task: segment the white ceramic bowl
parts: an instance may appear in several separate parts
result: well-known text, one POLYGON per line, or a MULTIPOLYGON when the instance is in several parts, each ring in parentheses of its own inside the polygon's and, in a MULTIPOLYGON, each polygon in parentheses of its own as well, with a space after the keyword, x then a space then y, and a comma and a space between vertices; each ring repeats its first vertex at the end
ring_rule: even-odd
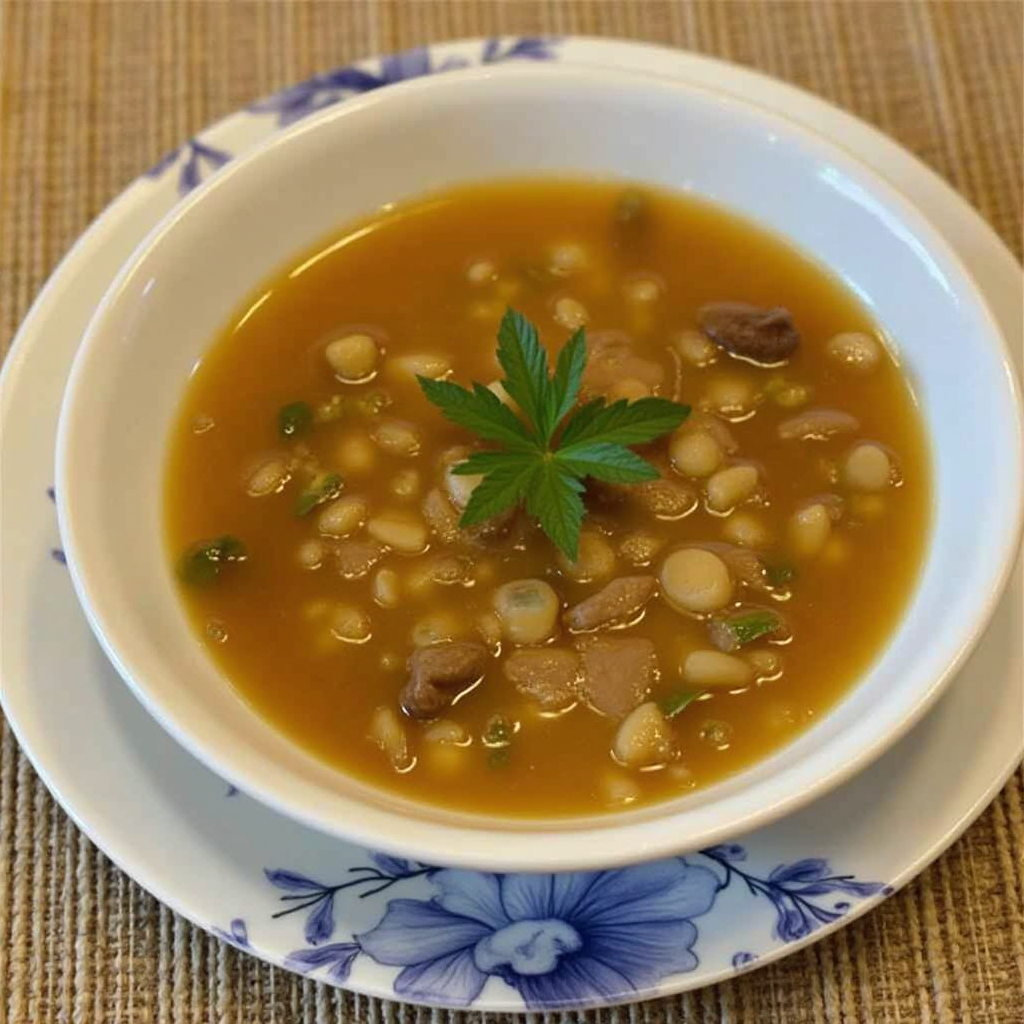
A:
POLYGON ((1022 505, 1022 440, 1019 398, 1002 339, 973 282, 937 233, 894 189, 847 153, 776 115, 687 85, 619 72, 528 65, 445 74, 375 92, 302 122, 228 168, 182 204, 149 236, 113 283, 88 330, 68 383, 57 441, 57 487, 62 538, 80 600, 106 653, 146 707, 183 745, 242 790, 313 826, 368 846, 436 863, 499 870, 555 870, 605 867, 705 846, 766 823, 831 788, 878 756, 927 710, 980 635, 1007 579, 1019 533, 1022 505), (912 604, 888 646, 864 678, 831 713, 777 754, 736 776, 673 802, 622 814, 561 822, 472 817, 408 803, 362 785, 315 760, 250 710, 208 659, 185 619, 161 540, 161 480, 171 424, 190 371, 214 336, 254 287, 330 229, 393 202, 453 183, 537 172, 624 177, 701 194, 775 229, 840 274, 888 331, 913 382, 932 441, 935 497, 931 544, 912 604))

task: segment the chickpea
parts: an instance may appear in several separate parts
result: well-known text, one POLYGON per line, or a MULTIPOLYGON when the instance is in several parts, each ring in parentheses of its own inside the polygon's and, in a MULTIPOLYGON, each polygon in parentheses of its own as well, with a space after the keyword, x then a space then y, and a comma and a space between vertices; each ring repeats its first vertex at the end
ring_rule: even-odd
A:
POLYGON ((707 431, 682 429, 675 432, 669 442, 669 456, 674 468, 683 475, 698 478, 710 476, 721 464, 724 454, 718 442, 707 431))
POLYGON ((325 557, 325 552, 323 544, 318 540, 307 540, 300 545, 298 551, 298 560, 303 569, 314 570, 319 568, 323 562, 325 557))
POLYGON ((858 332, 843 332, 832 337, 826 344, 826 352, 831 358, 850 371, 864 373, 873 371, 882 360, 882 347, 876 339, 864 333, 858 332))
POLYGON ((372 585, 373 596, 376 603, 385 608, 393 608, 398 605, 400 597, 400 578, 393 569, 383 568, 378 571, 374 577, 372 585))
POLYGON ((377 343, 369 334, 352 334, 332 341, 325 348, 325 358, 338 380, 349 383, 360 383, 371 379, 375 374, 380 353, 377 343))
POLYGON ((843 482, 853 490, 869 493, 884 491, 890 484, 892 475, 892 465, 889 456, 881 446, 870 442, 861 442, 853 447, 847 455, 843 467, 843 482))
POLYGON ((419 430, 412 425, 393 420, 385 420, 377 425, 371 434, 371 438, 376 445, 388 454, 399 457, 412 457, 418 454, 421 445, 419 430))
POLYGON ((562 326, 570 330, 575 330, 585 325, 588 319, 588 313, 582 303, 575 299, 568 297, 561 297, 554 303, 554 319, 562 326))
POLYGON ((474 285, 483 285, 494 281, 497 277, 497 269, 494 263, 486 258, 472 261, 468 267, 466 273, 467 280, 474 285))
POLYGON ((656 702, 647 702, 634 709, 619 725, 613 744, 613 752, 616 760, 628 767, 640 768, 664 764, 673 757, 674 747, 672 729, 656 702))
POLYGON ((726 564, 715 553, 699 548, 683 548, 670 554, 663 563, 660 575, 663 594, 668 602, 677 609, 696 614, 704 614, 720 610, 728 604, 732 596, 733 584, 726 564))
POLYGON ((281 492, 291 476, 284 463, 280 460, 275 459, 266 462, 257 468, 249 478, 246 489, 249 496, 258 497, 281 492))
POLYGON ((321 534, 333 537, 345 537, 359 529, 365 521, 367 514, 367 505, 364 499, 355 495, 348 495, 337 499, 326 506, 321 512, 318 518, 318 528, 321 534))
POLYGON ((771 534, 761 519, 751 513, 739 512, 733 512, 725 521, 722 528, 723 537, 730 543, 746 548, 757 549, 767 547, 771 541, 771 534))
POLYGON ((451 370, 451 364, 448 357, 438 354, 425 353, 395 357, 390 357, 385 365, 385 373, 390 378, 412 382, 417 375, 432 379, 441 379, 447 376, 451 370))
POLYGON ((701 405, 707 411, 715 412, 731 421, 739 421, 747 418, 753 413, 759 397, 752 379, 733 374, 720 374, 709 380, 701 405))
POLYGON ((332 614, 330 629, 334 637, 347 643, 361 644, 367 642, 371 637, 371 622, 368 615, 356 606, 348 605, 338 605, 332 614))
POLYGON ((583 531, 580 535, 576 562, 570 562, 560 551, 557 557, 558 564, 565 575, 579 582, 587 582, 609 576, 615 569, 615 554, 610 545, 601 534, 591 531, 583 531))
POLYGON ((678 332, 672 339, 672 346, 684 362, 695 368, 703 368, 711 365, 716 362, 719 354, 718 347, 701 332, 695 329, 689 329, 678 332))
POLYGON ((556 631, 560 602, 554 590, 545 581, 534 579, 514 581, 503 585, 495 592, 493 602, 494 609, 501 622, 504 636, 511 642, 519 644, 536 644, 548 639, 556 631))
POLYGON ((726 512, 748 499, 758 487, 759 475, 757 469, 750 465, 738 465, 717 471, 707 482, 707 498, 708 506, 711 510, 722 513, 726 512))
POLYGON ((336 451, 336 457, 339 470, 347 476, 366 474, 372 471, 377 461, 377 451, 370 439, 363 434, 353 432, 345 435, 340 439, 336 451))

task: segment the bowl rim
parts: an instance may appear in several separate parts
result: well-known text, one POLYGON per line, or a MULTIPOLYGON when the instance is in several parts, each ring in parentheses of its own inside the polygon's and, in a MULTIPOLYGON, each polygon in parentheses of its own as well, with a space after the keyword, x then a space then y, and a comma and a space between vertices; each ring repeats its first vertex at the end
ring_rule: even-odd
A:
MULTIPOLYGON (((577 870, 608 867, 677 854, 747 832, 802 807, 866 767, 912 728, 934 703, 980 639, 1009 580, 1024 521, 1024 426, 1020 390, 1005 341, 975 280, 934 226, 897 188, 846 149, 800 123, 748 101, 660 74, 580 66, 512 65, 467 69, 401 83, 328 108, 272 136, 229 164, 206 185, 178 204, 150 231, 122 267, 93 314, 74 359, 62 402, 56 445, 56 489, 59 526, 76 595, 104 652, 146 710, 187 750, 232 784, 286 815, 329 834, 384 852, 421 857, 425 862, 501 871, 577 870), (707 826, 680 841, 667 826, 678 808, 670 801, 647 808, 654 815, 630 820, 628 812, 595 818, 526 820, 480 818, 465 825, 417 819, 414 824, 394 808, 376 807, 370 816, 377 826, 367 827, 360 818, 319 813, 313 804, 297 806, 284 787, 237 765, 237 759, 203 745, 180 714, 146 688, 146 668, 125 662, 118 650, 116 625, 103 612, 102 590, 76 528, 73 495, 73 420, 89 376, 90 358, 114 309, 137 271, 158 251, 167 233, 269 152, 289 146, 294 139, 420 91, 446 93, 469 83, 520 77, 606 86, 615 84, 662 89, 717 102, 765 125, 775 125, 804 150, 841 157, 844 168, 896 210, 932 254, 968 289, 970 302, 986 326, 983 343, 1003 366, 1012 412, 1012 457, 1014 506, 1000 517, 998 572, 989 580, 944 667, 915 689, 915 697, 876 739, 854 755, 824 767, 812 782, 767 805, 707 826)), ((833 737, 783 774, 790 775, 818 760, 839 737, 833 737)), ((357 798, 337 793, 338 800, 365 814, 366 806, 357 798)), ((746 796, 765 784, 754 781, 746 796)))

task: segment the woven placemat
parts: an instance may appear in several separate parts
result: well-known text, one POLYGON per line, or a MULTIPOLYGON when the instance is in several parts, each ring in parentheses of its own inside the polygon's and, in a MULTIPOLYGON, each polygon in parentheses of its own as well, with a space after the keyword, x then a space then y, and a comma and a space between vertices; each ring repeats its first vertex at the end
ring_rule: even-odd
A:
MULTIPOLYGON (((404 2, 62 2, 0 0, 0 111, 0 351, 5 351, 32 298, 73 240, 121 189, 181 139, 259 95, 352 59, 452 37, 534 33, 615 35, 691 48, 753 66, 806 88, 874 123, 938 170, 977 207, 1019 257, 1022 250, 1022 5, 1017 2, 629 2, 470 2, 455 0, 404 2)), ((226 947, 178 918, 124 876, 76 830, 37 779, 4 723, 0 751, 0 1024, 131 1022, 307 1022, 458 1017, 342 993, 265 966, 226 947)), ((777 964, 709 989, 658 1002, 563 1018, 788 1024, 832 1022, 879 1024, 1021 1024, 1024 1020, 1024 776, 1018 774, 966 835, 913 884, 851 927, 777 964)))

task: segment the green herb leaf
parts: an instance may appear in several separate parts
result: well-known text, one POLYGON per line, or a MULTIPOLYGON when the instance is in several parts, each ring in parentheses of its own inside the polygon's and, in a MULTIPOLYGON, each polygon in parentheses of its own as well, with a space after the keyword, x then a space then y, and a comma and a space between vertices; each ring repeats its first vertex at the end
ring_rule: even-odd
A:
POLYGON ((301 401, 296 401, 283 406, 278 413, 278 430, 281 437, 291 439, 306 433, 313 426, 314 416, 313 409, 308 403, 301 401))
POLYGON ((338 496, 343 486, 343 479, 338 473, 322 473, 317 475, 297 498, 295 506, 295 515, 300 517, 306 515, 316 507, 338 496))
POLYGON ((548 395, 550 389, 547 354, 538 338, 536 328, 522 314, 508 308, 499 327, 497 357, 507 376, 502 382, 507 393, 514 400, 546 444, 554 425, 549 425, 550 413, 548 395))
POLYGON ((671 719, 678 715, 705 691, 699 690, 692 691, 680 690, 674 692, 659 702, 659 707, 665 717, 671 719))
POLYGON ((476 486, 460 520, 463 527, 481 522, 523 501, 548 536, 568 558, 575 560, 585 508, 581 497, 587 476, 622 485, 656 479, 660 472, 626 446, 645 443, 677 427, 689 413, 689 407, 663 399, 647 398, 632 403, 621 401, 609 406, 600 398, 574 411, 587 359, 585 331, 575 331, 558 356, 554 376, 550 378, 548 359, 534 326, 515 310, 507 310, 498 333, 498 358, 508 377, 500 382, 525 417, 525 423, 489 389, 474 381, 471 390, 452 382, 417 378, 423 393, 450 421, 498 445, 500 449, 473 453, 451 470, 458 475, 480 475, 484 479, 476 486))
POLYGON ((778 629, 780 622, 779 617, 769 611, 754 611, 727 619, 725 624, 735 639, 737 644, 741 646, 774 632, 778 629))
POLYGON ((666 399, 654 398, 643 398, 633 402, 621 400, 607 406, 602 399, 597 399, 582 407, 569 421, 560 439, 559 449, 563 454, 570 455, 574 446, 598 442, 622 445, 643 444, 675 429, 689 416, 690 407, 666 399))
POLYGON ((588 444, 575 445, 570 449, 559 449, 554 456, 559 464, 569 469, 578 476, 591 476, 604 482, 627 484, 636 483, 659 478, 660 474, 656 468, 629 449, 620 445, 597 442, 588 444))
POLYGON ((180 578, 185 582, 197 586, 207 586, 218 577, 225 563, 244 561, 249 556, 246 547, 237 537, 225 535, 215 539, 200 541, 190 546, 181 557, 178 568, 180 578))
POLYGON ((418 375, 417 379, 426 397, 441 410, 447 419, 487 440, 503 444, 512 451, 539 451, 537 442, 523 423, 494 393, 482 385, 475 383, 473 392, 450 381, 428 379, 418 375))

